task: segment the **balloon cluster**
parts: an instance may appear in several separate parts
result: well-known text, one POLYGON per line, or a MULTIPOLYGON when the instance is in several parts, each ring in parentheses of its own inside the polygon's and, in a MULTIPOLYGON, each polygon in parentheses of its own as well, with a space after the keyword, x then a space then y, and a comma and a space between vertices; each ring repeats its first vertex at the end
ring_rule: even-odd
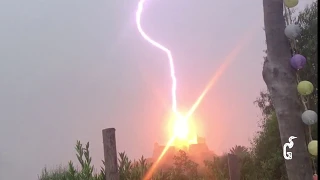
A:
MULTIPOLYGON (((299 36, 302 30, 299 25, 295 24, 289 24, 289 22, 285 29, 284 33, 287 37, 288 38, 295 43, 295 39, 299 36)), ((302 97, 303 98, 313 93, 314 89, 314 87, 312 83, 308 81, 302 81, 298 82, 297 90, 302 97)), ((308 110, 306 106, 305 110, 301 116, 303 123, 309 126, 313 125, 313 124, 317 123, 317 115, 316 111, 308 110)), ((299 54, 295 54, 291 57, 290 62, 291 66, 297 71, 301 69, 305 66, 307 61, 305 57, 303 55, 299 54)), ((311 155, 316 156, 317 156, 318 153, 317 148, 318 144, 317 140, 313 140, 311 139, 308 145, 308 150, 311 155)), ((300 0, 284 0, 284 5, 288 8, 292 8, 298 5, 299 1, 300 0)))

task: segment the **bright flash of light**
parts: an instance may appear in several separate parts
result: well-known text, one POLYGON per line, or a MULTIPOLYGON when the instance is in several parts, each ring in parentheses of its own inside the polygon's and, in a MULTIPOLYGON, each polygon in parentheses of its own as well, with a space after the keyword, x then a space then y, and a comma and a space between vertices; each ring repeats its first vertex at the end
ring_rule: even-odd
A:
POLYGON ((188 118, 184 118, 178 111, 177 108, 176 91, 176 87, 177 81, 175 76, 175 72, 173 59, 171 51, 159 43, 149 37, 143 30, 141 24, 141 17, 143 10, 143 6, 145 2, 145 0, 140 0, 138 6, 138 8, 136 14, 136 24, 139 32, 144 39, 154 46, 160 49, 166 53, 168 57, 169 63, 170 72, 171 76, 172 84, 171 94, 172 98, 172 110, 173 112, 177 118, 174 127, 175 136, 179 139, 183 139, 187 138, 189 131, 189 129, 188 118))
POLYGON ((174 126, 174 135, 178 138, 184 140, 188 138, 189 131, 189 127, 188 120, 181 116, 182 117, 178 117, 174 122, 175 123, 174 126))
POLYGON ((173 116, 168 120, 172 123, 171 126, 173 130, 173 134, 172 135, 176 137, 176 141, 174 141, 173 145, 178 148, 182 149, 187 147, 191 144, 196 144, 197 142, 197 136, 195 127, 193 123, 193 118, 191 118, 191 116, 187 118, 184 116, 178 113, 179 114, 173 114, 173 116))
POLYGON ((162 50, 167 54, 169 61, 170 72, 172 83, 171 93, 172 99, 172 110, 174 114, 177 118, 175 120, 174 129, 174 133, 172 137, 167 144, 155 163, 151 167, 143 179, 145 180, 149 180, 154 172, 157 166, 168 150, 175 142, 177 140, 190 140, 188 136, 190 135, 190 125, 188 120, 197 108, 207 93, 212 87, 228 66, 239 52, 242 47, 242 44, 238 45, 225 60, 218 70, 199 97, 192 107, 184 117, 179 113, 177 109, 176 92, 176 80, 174 67, 173 58, 170 50, 165 47, 152 39, 143 31, 141 24, 141 17, 145 0, 140 0, 138 6, 136 13, 136 24, 139 32, 144 39, 154 46, 162 50))
MULTIPOLYGON (((138 8, 136 12, 136 24, 139 32, 143 38, 154 46, 162 50, 167 54, 169 61, 170 72, 172 83, 171 95, 172 97, 172 110, 175 115, 180 116, 180 113, 179 115, 177 110, 176 95, 176 80, 174 67, 173 58, 170 50, 165 47, 152 39, 143 31, 141 24, 141 17, 145 0, 140 0, 138 6, 138 8)), ((174 142, 176 138, 176 135, 174 135, 167 144, 155 163, 152 166, 143 179, 146 180, 150 179, 154 171, 161 160, 167 151, 174 142)), ((188 130, 179 130, 183 128, 178 128, 180 129, 175 129, 178 131, 177 135, 181 137, 186 136, 185 134, 187 134, 188 130)), ((181 123, 186 118, 179 118, 181 123)))

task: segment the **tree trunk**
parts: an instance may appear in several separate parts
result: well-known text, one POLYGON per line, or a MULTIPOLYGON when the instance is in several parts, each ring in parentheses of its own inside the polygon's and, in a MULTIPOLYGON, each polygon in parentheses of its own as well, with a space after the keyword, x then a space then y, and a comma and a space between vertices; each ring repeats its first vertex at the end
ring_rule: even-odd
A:
POLYGON ((239 160, 237 156, 238 155, 228 153, 228 160, 229 176, 229 180, 240 180, 240 173, 239 160))
POLYGON ((119 176, 117 160, 116 140, 115 135, 115 128, 110 128, 102 130, 103 140, 104 152, 104 156, 105 170, 106 180, 119 180, 119 176))
POLYGON ((288 151, 292 151, 293 157, 291 160, 285 160, 287 173, 289 180, 312 180, 312 170, 308 152, 307 150, 305 138, 304 125, 301 119, 302 108, 301 107, 301 102, 298 97, 297 90, 297 86, 295 73, 293 69, 290 65, 290 59, 291 57, 289 43, 284 33, 285 25, 285 21, 283 15, 283 0, 263 0, 264 16, 264 21, 267 46, 267 57, 264 63, 263 70, 263 78, 269 90, 278 120, 281 139, 282 144, 287 143, 290 136, 295 136, 298 138, 294 140, 294 147, 288 151))

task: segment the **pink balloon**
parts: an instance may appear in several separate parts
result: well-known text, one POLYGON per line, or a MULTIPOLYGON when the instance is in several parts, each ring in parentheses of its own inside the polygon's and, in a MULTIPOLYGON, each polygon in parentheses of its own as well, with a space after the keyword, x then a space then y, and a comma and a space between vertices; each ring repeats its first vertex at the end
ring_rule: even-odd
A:
POLYGON ((314 174, 313 176, 313 180, 318 180, 318 178, 317 174, 314 174))
POLYGON ((303 56, 299 54, 295 54, 291 59, 290 62, 292 67, 296 69, 297 70, 301 69, 305 66, 306 62, 306 58, 303 56))

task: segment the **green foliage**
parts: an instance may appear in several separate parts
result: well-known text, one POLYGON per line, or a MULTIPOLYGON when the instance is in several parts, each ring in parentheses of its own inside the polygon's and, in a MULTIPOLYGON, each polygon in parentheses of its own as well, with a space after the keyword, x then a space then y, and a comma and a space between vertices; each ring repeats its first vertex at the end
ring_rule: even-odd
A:
MULTIPOLYGON (((302 28, 301 36, 298 37, 297 42, 297 52, 303 55, 307 58, 307 63, 305 67, 299 71, 299 75, 301 79, 306 80, 312 82, 314 86, 318 88, 317 73, 317 48, 318 42, 317 38, 318 16, 318 0, 311 5, 311 6, 307 7, 304 11, 300 13, 296 19, 296 22, 300 24, 302 28)), ((310 109, 317 109, 317 89, 312 95, 309 103, 310 109)))
POLYGON ((181 180, 196 180, 199 178, 198 173, 198 164, 190 160, 187 155, 185 151, 180 150, 178 153, 178 155, 174 156, 174 166, 171 172, 171 179, 176 180, 174 179, 181 180))
POLYGON ((236 155, 241 159, 246 158, 244 157, 248 156, 248 154, 249 152, 247 147, 243 146, 236 145, 235 147, 234 145, 234 147, 230 149, 230 153, 236 155))
MULTIPOLYGON (((237 145, 230 149, 230 154, 233 154, 237 156, 239 161, 241 180, 248 180, 255 179, 255 170, 256 168, 254 162, 253 156, 250 150, 247 147, 237 145)), ((209 174, 209 178, 207 179, 222 180, 227 180, 229 179, 228 160, 228 156, 226 153, 221 156, 217 157, 213 157, 213 160, 209 161, 205 161, 205 165, 208 170, 209 174)))
MULTIPOLYGON (((198 169, 198 164, 190 160, 185 152, 180 150, 177 155, 174 156, 174 161, 173 165, 170 169, 166 171, 160 170, 154 173, 151 180, 200 180, 199 177, 197 167, 198 169)), ((146 174, 152 165, 153 164, 147 163, 146 159, 142 156, 138 161, 133 161, 129 160, 129 159, 125 153, 119 153, 119 170, 120 180, 141 180, 146 174)))
POLYGON ((137 161, 131 161, 124 152, 123 153, 119 153, 119 162, 118 160, 119 166, 119 171, 120 179, 123 180, 139 180, 143 179, 144 176, 151 166, 150 162, 149 164, 143 156, 137 161))
POLYGON ((282 153, 282 148, 279 129, 277 119, 274 113, 267 119, 263 119, 261 126, 261 131, 258 132, 258 136, 255 137, 252 142, 252 153, 254 161, 253 162, 256 167, 260 167, 255 170, 255 177, 262 180, 266 179, 273 179, 278 180, 287 179, 285 164, 282 153))
POLYGON ((67 179, 68 175, 69 172, 64 168, 60 166, 59 167, 52 171, 48 171, 47 168, 45 168, 43 169, 41 174, 39 178, 39 180, 63 180, 67 179))
MULTIPOLYGON (((44 168, 38 180, 105 180, 104 168, 101 168, 100 174, 94 174, 94 167, 91 163, 92 158, 90 157, 89 148, 89 143, 87 143, 85 147, 78 140, 75 148, 76 152, 76 156, 81 167, 80 169, 75 168, 73 163, 70 161, 67 168, 60 167, 50 172, 45 168, 44 168)), ((201 180, 199 177, 197 167, 198 169, 198 164, 190 160, 187 155, 184 151, 180 151, 174 158, 174 165, 167 171, 159 171, 154 173, 151 180, 201 180)), ((118 165, 120 180, 141 180, 145 176, 147 172, 150 168, 152 164, 148 163, 146 159, 142 156, 138 161, 131 161, 124 152, 119 154, 118 165)))
MULTIPOLYGON (((273 112, 267 119, 263 119, 260 126, 260 130, 252 141, 252 147, 253 148, 249 149, 243 146, 236 146, 230 149, 230 153, 238 156, 240 167, 241 180, 249 180, 253 179, 266 180, 283 180, 287 179, 287 178, 284 160, 282 154, 282 149, 277 119, 273 112)), ((227 153, 219 157, 215 157, 210 161, 205 161, 205 164, 208 170, 210 179, 225 180, 229 179, 228 170, 228 162, 227 153)))
POLYGON ((77 141, 75 149, 77 153, 76 154, 78 161, 81 165, 81 169, 79 170, 76 169, 71 161, 68 164, 68 168, 64 168, 60 167, 50 172, 48 172, 46 168, 42 171, 41 175, 38 180, 104 180, 104 170, 101 170, 101 171, 100 175, 94 174, 93 175, 94 167, 91 163, 92 158, 90 157, 89 148, 89 144, 88 142, 84 148, 80 141, 77 141))
POLYGON ((229 179, 228 170, 228 163, 227 154, 225 154, 219 157, 213 157, 213 160, 207 161, 204 162, 206 167, 208 170, 210 179, 221 180, 227 180, 229 179))
POLYGON ((271 98, 269 92, 261 91, 260 94, 260 96, 254 101, 254 105, 255 103, 260 109, 262 113, 262 115, 264 119, 268 118, 268 116, 270 116, 274 111, 274 107, 271 101, 271 98))
MULTIPOLYGON (((300 24, 302 28, 301 36, 297 40, 297 52, 303 55, 307 58, 307 63, 305 67, 299 71, 299 75, 300 79, 309 81, 313 84, 315 88, 315 92, 306 98, 308 102, 307 104, 309 109, 316 111, 318 114, 318 83, 317 78, 318 58, 317 54, 318 54, 317 50, 318 44, 317 34, 318 30, 318 1, 316 1, 313 3, 302 12, 299 15, 296 19, 296 22, 300 24)), ((318 130, 316 124, 312 128, 312 135, 313 139, 318 139, 318 130)))

